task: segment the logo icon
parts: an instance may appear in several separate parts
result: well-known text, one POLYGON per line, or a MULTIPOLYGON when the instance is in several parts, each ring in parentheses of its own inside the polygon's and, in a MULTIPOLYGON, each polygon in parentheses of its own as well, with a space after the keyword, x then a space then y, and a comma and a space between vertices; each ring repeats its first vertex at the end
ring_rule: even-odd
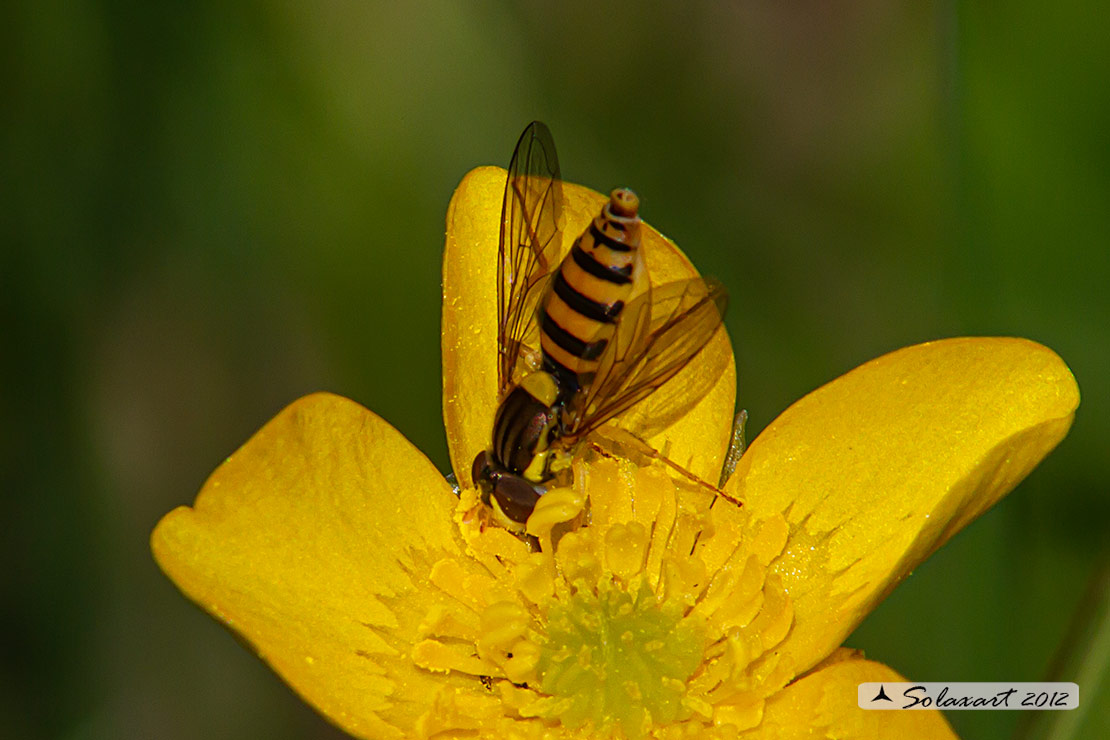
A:
POLYGON ((871 701, 873 702, 882 700, 893 703, 893 699, 888 696, 885 691, 885 686, 880 684, 879 692, 871 701))

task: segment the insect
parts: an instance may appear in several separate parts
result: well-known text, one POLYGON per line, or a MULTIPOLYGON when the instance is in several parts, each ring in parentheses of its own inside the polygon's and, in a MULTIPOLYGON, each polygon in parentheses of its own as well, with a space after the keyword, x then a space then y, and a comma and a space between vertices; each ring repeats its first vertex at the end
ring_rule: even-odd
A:
MULTIPOLYGON (((723 285, 711 279, 694 278, 652 287, 642 252, 638 197, 629 189, 617 189, 564 256, 562 252, 562 186, 554 143, 548 128, 538 120, 527 127, 517 143, 508 171, 503 201, 498 261, 499 354, 498 367, 500 402, 495 417, 490 448, 476 455, 471 477, 480 490, 483 503, 498 510, 510 528, 522 529, 540 497, 569 463, 569 454, 589 433, 644 400, 674 376, 704 347, 721 323, 727 298, 723 285)), ((699 399, 676 392, 676 404, 691 405, 699 399)))

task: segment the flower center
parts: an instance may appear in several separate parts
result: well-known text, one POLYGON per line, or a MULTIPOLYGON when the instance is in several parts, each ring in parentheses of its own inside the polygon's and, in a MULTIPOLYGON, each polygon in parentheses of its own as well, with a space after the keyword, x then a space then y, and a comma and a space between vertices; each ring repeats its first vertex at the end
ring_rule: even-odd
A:
POLYGON ((575 462, 573 486, 551 489, 542 496, 526 526, 532 545, 483 519, 479 493, 464 488, 455 517, 467 546, 467 557, 445 557, 430 570, 436 603, 420 620, 419 632, 426 637, 411 650, 412 662, 428 671, 452 674, 453 682, 443 686, 418 724, 425 738, 451 729, 475 733, 474 738, 538 738, 602 737, 723 740, 760 725, 766 697, 783 688, 799 671, 778 649, 793 625, 793 602, 770 565, 784 553, 789 527, 781 515, 753 521, 744 510, 726 502, 716 506, 710 492, 674 479, 662 467, 599 455, 575 462))
POLYGON ((649 588, 643 585, 634 595, 623 590, 608 589, 596 594, 591 590, 577 592, 567 601, 553 605, 548 613, 547 634, 537 666, 542 691, 556 699, 550 708, 566 727, 577 728, 588 722, 602 731, 615 720, 629 739, 643 737, 654 724, 677 721, 691 714, 683 705, 687 680, 701 663, 705 640, 701 631, 674 606, 659 604, 649 588))

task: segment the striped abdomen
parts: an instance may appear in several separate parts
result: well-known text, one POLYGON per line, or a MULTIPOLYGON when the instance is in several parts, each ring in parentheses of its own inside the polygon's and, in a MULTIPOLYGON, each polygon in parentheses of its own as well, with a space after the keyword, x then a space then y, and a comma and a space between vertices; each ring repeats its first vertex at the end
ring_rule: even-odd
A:
POLYGON ((640 252, 640 220, 638 216, 638 198, 628 189, 612 191, 610 200, 574 245, 552 278, 537 311, 545 369, 556 377, 565 394, 570 395, 591 382, 598 365, 598 360, 614 331, 614 324, 630 297, 641 293, 648 280, 640 252))

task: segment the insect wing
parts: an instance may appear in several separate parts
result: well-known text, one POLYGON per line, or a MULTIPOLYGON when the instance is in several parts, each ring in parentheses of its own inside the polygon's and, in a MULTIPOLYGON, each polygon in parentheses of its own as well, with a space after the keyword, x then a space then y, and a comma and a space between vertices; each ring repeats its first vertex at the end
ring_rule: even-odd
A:
POLYGON ((561 246, 562 212, 562 194, 558 161, 551 133, 542 122, 534 121, 525 129, 517 143, 508 171, 503 202, 498 261, 499 345, 499 391, 503 392, 513 381, 513 373, 523 346, 537 344, 537 330, 533 317, 546 278, 557 265, 561 246))
MULTIPOLYGON (((694 278, 654 287, 629 303, 622 312, 614 334, 599 360, 598 372, 588 389, 578 397, 571 411, 572 425, 566 436, 577 439, 647 398, 683 369, 708 342, 722 322, 728 296, 723 285, 714 279, 694 278)), ((712 387, 719 373, 707 373, 692 386, 677 388, 658 404, 653 403, 649 419, 663 427, 669 424, 673 415, 684 411, 712 387)))

